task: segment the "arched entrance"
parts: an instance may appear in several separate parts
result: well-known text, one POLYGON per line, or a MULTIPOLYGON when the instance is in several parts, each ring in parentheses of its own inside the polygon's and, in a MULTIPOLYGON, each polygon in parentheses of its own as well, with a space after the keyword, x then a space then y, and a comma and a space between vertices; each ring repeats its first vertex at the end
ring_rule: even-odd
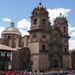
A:
POLYGON ((55 58, 54 63, 54 68, 57 68, 58 66, 58 62, 55 58))

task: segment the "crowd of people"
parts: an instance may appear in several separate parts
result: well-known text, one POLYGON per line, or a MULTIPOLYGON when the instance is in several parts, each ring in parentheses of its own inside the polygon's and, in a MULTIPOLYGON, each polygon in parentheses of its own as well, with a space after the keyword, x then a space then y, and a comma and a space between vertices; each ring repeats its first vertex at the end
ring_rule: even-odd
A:
POLYGON ((8 70, 6 71, 2 71, 1 70, 0 75, 44 75, 44 73, 41 74, 41 72, 34 71, 30 72, 32 71, 21 70, 23 71, 17 71, 19 72, 12 70, 8 70))
POLYGON ((57 71, 46 71, 40 72, 39 70, 29 71, 24 70, 20 71, 8 70, 6 71, 2 71, 1 70, 0 75, 75 75, 73 72, 74 71, 61 71, 63 70, 57 71))
POLYGON ((38 72, 37 71, 33 72, 28 71, 24 70, 18 72, 13 70, 12 71, 8 70, 6 71, 2 71, 1 70, 0 75, 44 75, 44 73, 38 72))

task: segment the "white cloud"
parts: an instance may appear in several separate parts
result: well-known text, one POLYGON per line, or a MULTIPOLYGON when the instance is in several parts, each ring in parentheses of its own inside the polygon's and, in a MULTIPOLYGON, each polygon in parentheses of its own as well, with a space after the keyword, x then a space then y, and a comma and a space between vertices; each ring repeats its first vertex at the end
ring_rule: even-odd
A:
POLYGON ((70 39, 69 42, 69 50, 75 49, 75 39, 70 39))
POLYGON ((11 22, 11 19, 6 17, 1 19, 3 20, 1 21, 7 22, 11 22))
POLYGON ((1 36, 2 31, 5 29, 4 27, 0 27, 0 38, 1 36))
POLYGON ((69 35, 73 38, 75 38, 75 27, 74 27, 69 24, 69 35))
POLYGON ((69 34, 71 38, 70 37, 69 44, 69 50, 71 50, 75 48, 75 27, 70 25, 69 23, 69 34))
POLYGON ((22 34, 22 36, 28 35, 30 34, 26 31, 22 29, 20 29, 20 31, 22 34))
POLYGON ((62 16, 68 16, 68 15, 71 10, 71 9, 58 8, 54 8, 56 9, 48 9, 50 20, 52 23, 53 24, 54 19, 60 15, 61 12, 62 16))
POLYGON ((30 28, 30 22, 29 21, 25 19, 20 19, 22 20, 18 21, 17 26, 20 30, 22 34, 22 36, 27 35, 29 35, 29 33, 27 32, 30 28))
POLYGON ((72 33, 75 29, 75 27, 72 27, 69 23, 69 35, 73 34, 72 33))
POLYGON ((75 31, 71 33, 73 34, 69 35, 74 38, 75 38, 75 31))
POLYGON ((17 27, 21 29, 29 30, 30 28, 30 22, 25 19, 20 20, 17 24, 17 27))

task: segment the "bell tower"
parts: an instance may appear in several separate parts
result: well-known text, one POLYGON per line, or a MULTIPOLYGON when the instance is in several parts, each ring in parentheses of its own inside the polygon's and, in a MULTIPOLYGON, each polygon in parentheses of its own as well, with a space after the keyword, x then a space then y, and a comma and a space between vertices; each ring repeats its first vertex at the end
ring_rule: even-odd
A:
POLYGON ((61 34, 63 41, 62 39, 63 47, 63 51, 64 53, 68 53, 69 51, 68 47, 69 48, 68 44, 69 42, 68 43, 70 36, 69 38, 68 29, 68 23, 67 19, 63 16, 62 15, 60 12, 60 16, 55 19, 54 23, 55 25, 54 24, 55 28, 57 28, 61 33, 61 34))
POLYGON ((35 8, 34 9, 32 12, 31 19, 31 27, 29 31, 30 35, 30 37, 28 41, 28 45, 31 51, 31 57, 32 61, 33 65, 32 63, 32 68, 37 69, 41 69, 39 70, 43 69, 47 69, 49 65, 47 64, 49 64, 48 59, 48 51, 49 47, 48 49, 48 43, 49 39, 50 31, 51 28, 49 19, 48 12, 46 9, 46 8, 43 7, 42 3, 38 3, 40 4, 35 8))
POLYGON ((31 29, 44 28, 49 28, 48 22, 49 24, 48 10, 47 12, 46 7, 45 9, 41 3, 39 3, 39 5, 33 10, 31 18, 31 29))
MULTIPOLYGON (((59 37, 56 39, 60 39, 57 41, 61 43, 58 44, 58 47, 54 49, 60 50, 58 52, 59 56, 58 57, 60 60, 57 60, 60 62, 59 67, 63 68, 61 67, 66 68, 70 68, 70 64, 69 61, 70 63, 69 58, 69 37, 70 39, 68 32, 68 23, 67 19, 63 16, 62 15, 60 12, 59 18, 58 16, 54 21, 54 29, 53 33, 56 29, 57 33, 59 33, 59 37), (57 49, 58 48, 60 49, 57 49), (59 58, 60 57, 62 58, 59 58), (62 59, 63 60, 61 60, 61 59, 62 59)), ((57 37, 57 36, 58 35, 54 36, 57 37)), ((55 62, 56 62, 56 61, 55 60, 55 62)))

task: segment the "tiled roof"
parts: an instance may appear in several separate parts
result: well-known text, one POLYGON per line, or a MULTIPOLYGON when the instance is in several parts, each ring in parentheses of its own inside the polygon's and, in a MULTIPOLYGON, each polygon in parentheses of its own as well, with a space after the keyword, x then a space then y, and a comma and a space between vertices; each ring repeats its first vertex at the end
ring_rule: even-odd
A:
POLYGON ((18 51, 15 49, 2 44, 0 44, 0 52, 2 50, 13 51, 18 51))

